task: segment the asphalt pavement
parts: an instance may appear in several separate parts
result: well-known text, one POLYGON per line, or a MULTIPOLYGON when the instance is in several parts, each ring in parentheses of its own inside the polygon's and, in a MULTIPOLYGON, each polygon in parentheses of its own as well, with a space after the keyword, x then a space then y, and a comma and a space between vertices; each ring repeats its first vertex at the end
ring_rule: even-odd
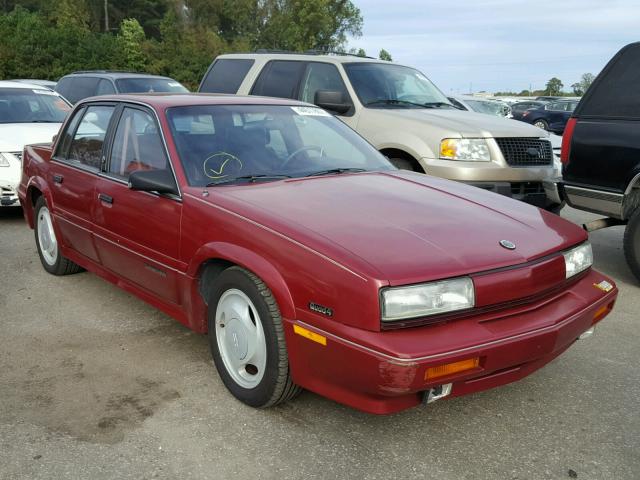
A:
MULTIPOLYGON (((87 272, 59 278, 46 273, 40 265, 33 238, 18 209, 0 209, 0 479, 293 479, 304 478, 331 479, 565 479, 640 479, 640 286, 626 266, 622 250, 622 226, 591 233, 596 267, 616 280, 621 293, 614 312, 602 322, 593 337, 576 344, 543 369, 517 383, 470 396, 442 401, 387 417, 369 416, 305 391, 293 402, 267 410, 255 410, 236 401, 225 389, 212 364, 206 337, 192 332, 140 300, 87 272)), ((562 215, 578 223, 594 217, 566 208, 562 215)))

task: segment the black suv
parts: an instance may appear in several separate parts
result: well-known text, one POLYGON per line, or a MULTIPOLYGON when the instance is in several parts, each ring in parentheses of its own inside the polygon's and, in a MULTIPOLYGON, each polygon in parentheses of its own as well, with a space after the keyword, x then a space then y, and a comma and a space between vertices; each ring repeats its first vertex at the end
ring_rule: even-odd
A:
POLYGON ((563 181, 559 191, 570 206, 607 216, 609 218, 586 225, 588 231, 607 226, 623 224, 627 225, 624 236, 624 250, 627 261, 634 275, 640 280, 640 42, 628 45, 618 52, 592 84, 568 121, 562 143, 561 159, 563 164, 563 181))
POLYGON ((162 92, 183 93, 188 91, 183 85, 172 78, 145 74, 115 71, 82 71, 74 72, 61 78, 55 86, 55 90, 73 104, 87 97, 120 93, 135 93, 162 92))

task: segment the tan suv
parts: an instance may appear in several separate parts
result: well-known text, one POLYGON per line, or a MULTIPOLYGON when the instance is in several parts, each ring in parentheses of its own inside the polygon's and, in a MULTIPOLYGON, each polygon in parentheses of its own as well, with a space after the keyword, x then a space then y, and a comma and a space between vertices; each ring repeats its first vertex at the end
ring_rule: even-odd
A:
POLYGON ((550 209, 558 209, 559 198, 552 189, 559 173, 547 132, 520 122, 457 109, 427 77, 414 68, 374 59, 344 55, 271 53, 224 54, 216 58, 205 75, 199 88, 199 92, 245 94, 297 99, 315 104, 333 113, 364 137, 398 167, 423 172, 440 177, 464 182, 550 209))

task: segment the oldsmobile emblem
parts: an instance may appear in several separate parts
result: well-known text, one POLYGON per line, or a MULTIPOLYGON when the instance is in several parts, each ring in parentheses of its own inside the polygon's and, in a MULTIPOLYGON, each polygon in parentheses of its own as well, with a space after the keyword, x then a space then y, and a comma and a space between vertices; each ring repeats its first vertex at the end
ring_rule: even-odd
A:
POLYGON ((516 244, 508 240, 500 240, 499 244, 504 248, 510 250, 515 250, 516 248, 516 244))

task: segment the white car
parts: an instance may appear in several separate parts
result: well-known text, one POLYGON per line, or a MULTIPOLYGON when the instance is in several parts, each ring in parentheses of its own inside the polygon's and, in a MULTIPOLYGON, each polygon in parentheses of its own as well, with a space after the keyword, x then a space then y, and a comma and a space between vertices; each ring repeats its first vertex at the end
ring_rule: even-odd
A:
POLYGON ((22 153, 25 145, 37 143, 47 143, 52 141, 53 136, 57 134, 62 123, 71 107, 69 103, 57 93, 39 85, 9 81, 0 81, 0 207, 13 206, 19 206, 16 188, 19 183, 22 169, 22 153))

